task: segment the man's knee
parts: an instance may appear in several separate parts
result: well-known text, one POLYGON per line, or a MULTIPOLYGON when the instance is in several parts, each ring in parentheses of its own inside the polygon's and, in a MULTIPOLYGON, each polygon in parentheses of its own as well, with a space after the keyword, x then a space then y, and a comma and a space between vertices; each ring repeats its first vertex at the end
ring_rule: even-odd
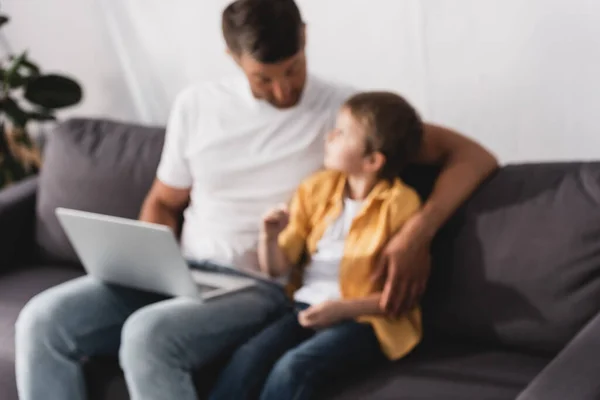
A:
POLYGON ((156 362, 168 362, 169 354, 172 342, 166 337, 167 324, 164 323, 164 314, 150 306, 147 306, 133 313, 126 321, 121 332, 121 344, 119 352, 119 357, 121 365, 123 369, 136 369, 138 365, 156 362))
POLYGON ((16 332, 15 337, 17 347, 17 351, 30 351, 38 343, 42 343, 65 344, 65 337, 60 334, 62 321, 65 316, 62 311, 60 298, 56 296, 51 292, 42 292, 31 299, 23 308, 20 312, 15 325, 16 332))

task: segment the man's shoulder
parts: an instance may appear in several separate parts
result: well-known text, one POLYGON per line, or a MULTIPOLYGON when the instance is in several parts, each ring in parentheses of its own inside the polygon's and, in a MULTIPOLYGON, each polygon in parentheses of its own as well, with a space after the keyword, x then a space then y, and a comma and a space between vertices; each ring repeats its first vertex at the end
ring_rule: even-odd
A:
POLYGON ((311 84, 316 90, 315 91, 320 97, 327 96, 334 102, 338 103, 342 103, 350 97, 359 91, 357 88, 339 81, 324 78, 318 75, 310 74, 309 77, 311 84))
POLYGON ((325 168, 313 173, 303 180, 302 185, 311 186, 315 186, 320 184, 324 182, 332 181, 336 181, 344 174, 338 171, 325 168))
POLYGON ((213 103, 219 99, 223 98, 238 97, 243 93, 244 83, 243 78, 235 75, 215 80, 211 80, 195 82, 185 87, 177 94, 175 102, 180 105, 185 104, 192 104, 197 105, 204 102, 213 103))

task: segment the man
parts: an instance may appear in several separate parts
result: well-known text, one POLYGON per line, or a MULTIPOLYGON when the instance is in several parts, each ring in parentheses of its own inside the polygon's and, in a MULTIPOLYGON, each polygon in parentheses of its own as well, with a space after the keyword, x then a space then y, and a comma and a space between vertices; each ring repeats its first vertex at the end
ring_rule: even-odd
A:
MULTIPOLYGON (((179 215, 186 210, 180 245, 184 255, 191 259, 248 268, 257 266, 256 247, 260 217, 269 207, 287 200, 301 180, 321 167, 325 134, 333 124, 336 111, 352 91, 325 82, 306 73, 305 28, 296 4, 291 0, 237 0, 223 11, 223 32, 229 52, 243 73, 242 77, 188 88, 176 99, 168 125, 166 140, 156 179, 143 205, 140 219, 176 228, 179 215)), ((81 364, 92 356, 118 354, 132 399, 196 399, 191 372, 240 345, 269 323, 285 306, 285 296, 269 287, 261 286, 203 304, 183 298, 167 299, 161 296, 101 283, 89 277, 83 277, 50 289, 34 297, 22 311, 17 323, 16 356, 17 383, 21 399, 85 399, 85 386, 81 364)), ((441 165, 442 169, 432 195, 423 208, 390 242, 381 258, 388 275, 381 306, 395 314, 412 308, 423 291, 428 274, 427 251, 430 240, 443 223, 497 165, 495 159, 476 143, 446 129, 427 125, 424 134, 424 148, 418 162, 441 165)))

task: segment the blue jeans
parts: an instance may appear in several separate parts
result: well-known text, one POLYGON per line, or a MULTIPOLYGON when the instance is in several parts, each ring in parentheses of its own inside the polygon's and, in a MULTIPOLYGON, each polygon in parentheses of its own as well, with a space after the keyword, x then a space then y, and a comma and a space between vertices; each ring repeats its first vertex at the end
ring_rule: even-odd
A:
POLYGON ((300 304, 296 309, 292 309, 237 349, 227 365, 221 373, 211 393, 210 400, 220 400, 233 399, 240 400, 260 398, 262 400, 297 400, 314 399, 315 394, 327 384, 370 369, 387 361, 371 326, 353 321, 347 321, 323 330, 316 331, 302 327, 297 321, 297 312, 308 306, 300 304))
POLYGON ((198 398, 192 380, 191 372, 245 342, 282 313, 287 302, 284 293, 264 284, 203 303, 194 299, 182 298, 167 298, 160 295, 103 283, 89 276, 85 276, 49 289, 32 298, 21 312, 16 325, 16 373, 20 400, 81 400, 87 398, 82 365, 91 356, 119 356, 132 400, 185 400, 198 398))

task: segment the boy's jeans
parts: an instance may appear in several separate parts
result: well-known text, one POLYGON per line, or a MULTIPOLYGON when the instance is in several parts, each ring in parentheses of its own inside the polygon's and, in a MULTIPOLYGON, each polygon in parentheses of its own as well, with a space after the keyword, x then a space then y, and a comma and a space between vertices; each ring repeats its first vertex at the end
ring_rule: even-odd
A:
POLYGON ((282 312, 287 302, 283 292, 264 284, 203 303, 192 299, 172 298, 113 285, 104 284, 88 275, 49 289, 32 298, 21 312, 16 325, 16 368, 18 392, 21 400, 80 400, 86 398, 86 390, 81 363, 93 356, 118 354, 132 400, 196 399, 191 371, 211 361, 217 356, 238 346, 259 331, 282 312))
MULTIPOLYGON (((337 381, 351 379, 353 375, 369 373, 373 368, 386 362, 378 341, 371 326, 351 321, 347 321, 316 332, 299 324, 297 314, 292 308, 237 349, 220 375, 210 395, 210 400, 244 400, 260 398, 262 400, 310 400, 316 398, 318 392, 337 381)), ((297 310, 305 309, 307 304, 297 304, 297 310)))

